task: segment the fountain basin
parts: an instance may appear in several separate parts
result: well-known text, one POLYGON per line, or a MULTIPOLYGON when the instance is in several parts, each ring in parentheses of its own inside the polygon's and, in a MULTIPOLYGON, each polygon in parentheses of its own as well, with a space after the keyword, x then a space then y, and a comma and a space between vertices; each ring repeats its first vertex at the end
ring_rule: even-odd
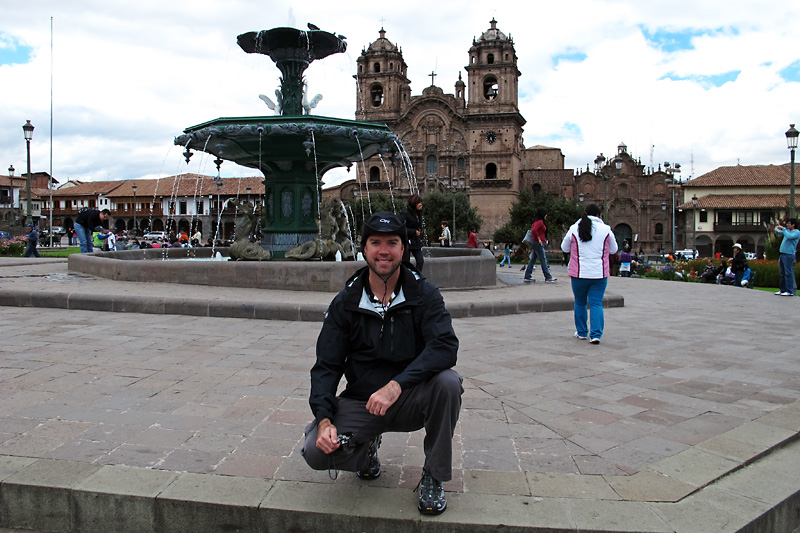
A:
MULTIPOLYGON (((343 288, 346 280, 358 269, 366 265, 364 261, 325 262, 317 261, 172 261, 168 259, 211 258, 212 248, 177 249, 151 249, 69 255, 68 270, 119 281, 173 283, 191 285, 322 292, 337 292, 343 288)), ((432 247, 422 249, 426 256, 424 276, 441 289, 458 289, 492 287, 496 285, 496 262, 492 253, 484 249, 469 249, 432 247)), ((221 249, 225 255, 228 250, 221 249)))

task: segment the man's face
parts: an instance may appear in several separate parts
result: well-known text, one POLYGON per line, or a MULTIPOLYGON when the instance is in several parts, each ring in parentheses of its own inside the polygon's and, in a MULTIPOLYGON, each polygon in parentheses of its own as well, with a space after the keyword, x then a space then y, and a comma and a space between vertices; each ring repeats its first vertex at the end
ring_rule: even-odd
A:
POLYGON ((794 224, 790 221, 789 220, 786 224, 786 228, 790 230, 795 230, 796 228, 795 224, 794 224))
POLYGON ((365 249, 365 259, 372 270, 380 276, 387 276, 393 273, 397 268, 402 260, 403 250, 402 239, 396 235, 374 235, 367 238, 365 249))
POLYGON ((101 212, 99 215, 100 220, 103 221, 107 220, 109 215, 106 213, 101 212))

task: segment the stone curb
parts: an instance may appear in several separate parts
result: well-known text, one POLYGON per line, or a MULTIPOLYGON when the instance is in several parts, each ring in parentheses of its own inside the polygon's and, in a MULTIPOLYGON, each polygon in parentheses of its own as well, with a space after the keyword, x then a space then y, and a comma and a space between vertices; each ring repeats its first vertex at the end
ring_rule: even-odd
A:
MULTIPOLYGON (((127 313, 168 314, 213 317, 248 318, 253 319, 321 322, 329 305, 316 303, 266 302, 233 302, 215 299, 138 296, 129 294, 115 295, 77 292, 71 293, 5 289, 0 291, 0 305, 15 307, 34 307, 127 313)), ((490 301, 456 302, 446 304, 453 318, 479 317, 540 312, 571 311, 574 305, 572 298, 556 297, 552 298, 524 298, 494 302, 490 301)), ((624 307, 624 297, 607 293, 603 307, 624 307)))
POLYGON ((800 496, 796 482, 800 472, 800 442, 795 441, 774 449, 756 461, 680 498, 677 502, 627 501, 469 492, 448 494, 448 513, 435 517, 420 516, 415 509, 416 495, 411 490, 373 487, 368 485, 324 484, 177 472, 113 465, 102 466, 63 460, 0 456, 0 527, 55 531, 139 533, 143 531, 175 532, 196 531, 321 531, 326 530, 388 532, 392 531, 482 533, 489 528, 512 532, 651 533, 714 531, 719 533, 792 531, 799 524, 800 496))

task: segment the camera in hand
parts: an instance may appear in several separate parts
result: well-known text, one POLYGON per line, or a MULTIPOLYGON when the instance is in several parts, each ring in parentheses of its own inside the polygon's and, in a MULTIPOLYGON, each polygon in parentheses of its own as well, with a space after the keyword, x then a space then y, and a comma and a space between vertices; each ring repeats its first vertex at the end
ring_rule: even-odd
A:
POLYGON ((337 441, 343 451, 348 451, 356 446, 352 439, 352 433, 337 434, 337 441))

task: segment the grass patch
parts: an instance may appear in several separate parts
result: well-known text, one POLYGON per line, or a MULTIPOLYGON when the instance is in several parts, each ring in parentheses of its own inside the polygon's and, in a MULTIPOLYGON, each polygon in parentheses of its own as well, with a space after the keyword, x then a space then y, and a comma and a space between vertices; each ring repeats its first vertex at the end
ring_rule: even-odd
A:
POLYGON ((39 253, 44 257, 58 257, 65 258, 74 253, 80 253, 80 247, 75 246, 73 247, 68 247, 57 249, 46 249, 48 250, 39 249, 39 253))

